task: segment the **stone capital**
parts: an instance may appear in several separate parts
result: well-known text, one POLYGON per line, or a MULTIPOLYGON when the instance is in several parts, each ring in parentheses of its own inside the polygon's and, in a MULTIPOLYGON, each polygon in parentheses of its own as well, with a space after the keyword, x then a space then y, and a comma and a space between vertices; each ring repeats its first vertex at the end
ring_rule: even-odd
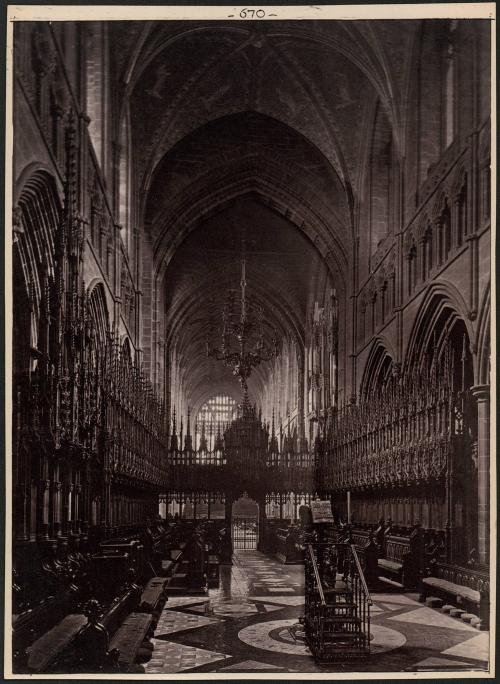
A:
POLYGON ((478 403, 489 402, 490 398, 490 387, 489 383, 484 385, 476 385, 471 387, 472 394, 478 403))

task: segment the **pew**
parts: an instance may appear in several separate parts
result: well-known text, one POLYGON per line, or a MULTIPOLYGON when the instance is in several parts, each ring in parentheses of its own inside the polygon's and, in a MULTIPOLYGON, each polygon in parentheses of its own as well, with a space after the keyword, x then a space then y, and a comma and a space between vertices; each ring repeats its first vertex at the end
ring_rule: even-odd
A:
POLYGON ((352 542, 355 546, 358 551, 363 549, 367 547, 369 543, 372 534, 370 530, 364 529, 354 528, 351 534, 352 542))
MULTIPOLYGON (((152 655, 149 640, 153 633, 155 616, 149 611, 158 604, 159 593, 163 588, 162 583, 149 581, 144 589, 132 582, 103 610, 98 601, 91 599, 83 609, 87 621, 76 636, 73 650, 67 654, 67 663, 78 667, 77 671, 86 672, 134 672, 137 661, 143 661, 152 655)), ((165 578, 155 578, 163 583, 165 578)))
POLYGON ((31 645, 27 649, 27 667, 30 672, 37 673, 42 673, 47 671, 50 667, 74 642, 81 629, 86 623, 86 617, 82 614, 79 613, 66 615, 63 619, 44 634, 31 645))
MULTIPOLYGON (((49 597, 35 606, 19 614, 13 616, 12 625, 12 644, 15 669, 25 670, 29 668, 35 671, 41 671, 39 667, 45 667, 44 663, 37 664, 37 655, 40 643, 42 644, 42 649, 47 649, 46 642, 39 642, 45 634, 52 632, 71 611, 76 611, 77 597, 73 590, 63 590, 56 596, 49 597), (33 653, 31 666, 29 663, 30 653, 33 653)), ((54 656, 58 655, 64 645, 58 641, 60 640, 57 632, 54 638, 54 646, 50 645, 53 638, 49 638, 49 648, 54 652, 54 656)))
POLYGON ((110 651, 116 651, 118 654, 117 661, 119 670, 123 672, 129 672, 138 659, 144 660, 151 658, 151 650, 146 646, 147 640, 153 635, 153 619, 152 615, 145 613, 132 613, 125 618, 121 625, 114 634, 110 642, 110 651))
POLYGON ((167 599, 165 590, 167 582, 167 579, 162 577, 154 577, 150 579, 142 592, 139 602, 139 611, 152 615, 154 626, 156 626, 159 617, 167 599))
POLYGON ((423 602, 430 596, 435 596, 464 609, 469 613, 476 615, 480 621, 479 628, 483 630, 489 630, 489 573, 487 568, 475 567, 467 567, 435 561, 430 563, 421 582, 421 591, 419 600, 423 602))
MULTIPOLYGON (((174 568, 170 575, 166 590, 167 595, 191 594, 200 595, 206 594, 208 590, 207 572, 209 564, 209 554, 207 553, 205 541, 206 536, 203 525, 194 528, 192 524, 186 524, 181 528, 185 536, 183 543, 178 543, 178 550, 182 553, 176 556, 174 568)), ((212 569, 214 581, 218 576, 218 570, 212 569)))
MULTIPOLYGON (((66 659, 71 668, 71 653, 73 648, 78 648, 78 641, 82 636, 88 623, 88 618, 84 613, 75 611, 66 615, 53 624, 51 628, 45 631, 26 648, 24 666, 25 671, 35 674, 55 670, 66 659)), ((137 603, 137 599, 139 588, 134 585, 127 589, 119 596, 114 598, 101 618, 102 627, 108 634, 114 632, 130 611, 137 603)), ((88 662, 87 666, 92 670, 93 662, 88 662)))
POLYGON ((386 584, 398 589, 413 590, 417 589, 423 568, 423 546, 422 531, 417 523, 413 528, 404 528, 394 527, 389 519, 387 524, 381 519, 375 529, 368 527, 355 527, 350 532, 350 540, 354 544, 362 562, 365 574, 369 580, 368 584, 371 590, 380 589, 386 584))
POLYGON ((378 559, 378 567, 383 579, 398 588, 408 590, 415 590, 418 586, 419 579, 421 572, 420 538, 418 534, 412 534, 408 536, 404 535, 388 534, 384 536, 384 557, 378 559))
MULTIPOLYGON (((37 606, 25 602, 22 585, 15 594, 19 611, 13 618, 13 650, 17 671, 35 674, 46 672, 135 672, 141 663, 151 656, 152 647, 149 641, 167 598, 165 589, 170 578, 151 574, 151 548, 145 554, 142 540, 144 535, 137 532, 97 543, 97 552, 91 556, 76 552, 58 558, 53 550, 40 560, 40 572, 51 594, 37 606)), ((187 544, 178 544, 178 529, 171 537, 174 545, 180 547, 168 553, 170 562, 175 566, 182 560, 187 544)), ((161 556, 166 550, 162 546, 165 537, 155 536, 155 544, 161 556)), ((17 574, 15 580, 21 582, 17 574)))
POLYGON ((57 554, 61 551, 56 540, 48 540, 40 555, 31 557, 29 567, 31 574, 22 577, 14 569, 13 598, 16 609, 12 621, 12 637, 13 659, 16 670, 37 672, 46 667, 61 654, 78 630, 78 605, 84 597, 88 582, 89 557, 77 552, 57 554), (45 598, 39 599, 35 602, 30 596, 30 586, 45 593, 45 598))
POLYGON ((299 564, 304 562, 304 552, 297 546, 298 538, 298 529, 292 525, 286 528, 278 528, 275 535, 276 547, 275 554, 277 559, 284 564, 299 564))

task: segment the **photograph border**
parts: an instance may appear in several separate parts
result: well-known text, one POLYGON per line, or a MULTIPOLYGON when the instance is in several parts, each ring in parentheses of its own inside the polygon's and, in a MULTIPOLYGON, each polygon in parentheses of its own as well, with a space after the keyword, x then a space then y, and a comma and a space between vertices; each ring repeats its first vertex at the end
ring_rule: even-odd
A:
POLYGON ((491 291, 492 303, 491 326, 491 427, 490 442, 491 456, 490 488, 491 495, 490 518, 490 612, 490 669, 486 672, 348 672, 267 674, 181 673, 156 675, 150 674, 75 674, 59 675, 41 674, 25 675, 12 673, 11 629, 12 523, 12 401, 12 277, 11 238, 13 197, 12 159, 14 146, 13 115, 13 27, 16 22, 31 21, 88 21, 91 14, 92 21, 148 20, 219 21, 250 21, 239 15, 244 6, 214 5, 29 5, 8 5, 6 29, 6 134, 4 268, 5 278, 5 337, 5 449, 6 459, 5 482, 5 572, 4 675, 6 679, 49 679, 170 680, 280 680, 421 679, 448 679, 495 678, 496 590, 496 528, 497 524, 496 455, 496 265, 495 261, 496 241, 497 134, 496 125, 496 5, 492 3, 428 3, 422 4, 339 5, 249 5, 248 9, 265 9, 266 15, 261 21, 299 20, 303 21, 379 19, 433 19, 446 18, 491 20, 491 66, 492 72, 491 105, 491 182, 492 186, 491 241, 491 291))

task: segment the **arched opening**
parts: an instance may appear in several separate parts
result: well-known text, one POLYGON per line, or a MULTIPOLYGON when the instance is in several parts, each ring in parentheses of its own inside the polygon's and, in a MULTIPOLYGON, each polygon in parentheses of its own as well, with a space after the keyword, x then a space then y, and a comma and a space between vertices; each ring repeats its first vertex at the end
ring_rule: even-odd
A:
POLYGON ((119 156, 118 181, 118 208, 119 222, 122 228, 122 239, 130 260, 133 261, 130 220, 131 212, 131 180, 132 158, 130 135, 130 117, 128 107, 122 119, 120 131, 119 156))
POLYGON ((418 80, 419 98, 419 149, 420 161, 419 182, 424 181, 433 165, 438 161, 441 155, 453 142, 456 132, 456 76, 457 58, 454 40, 455 22, 447 20, 436 22, 424 22, 421 39, 418 80))
POLYGON ((59 227, 61 207, 54 178, 44 171, 37 171, 29 177, 21 191, 13 219, 14 234, 12 283, 14 300, 13 315, 13 448, 15 456, 13 478, 17 526, 15 540, 33 540, 43 526, 45 532, 50 521, 46 514, 42 523, 37 509, 40 499, 38 485, 40 478, 49 475, 49 464, 40 449, 35 449, 36 457, 31 459, 29 441, 26 436, 31 428, 37 434, 44 426, 49 432, 53 425, 53 414, 50 403, 54 396, 47 380, 56 361, 54 352, 59 332, 54 314, 55 292, 55 268, 54 247, 56 233, 59 227), (37 399, 44 394, 43 401, 37 399))
POLYGON ((384 238, 391 232, 393 223, 393 215, 396 197, 395 192, 397 185, 397 168, 393 145, 392 129, 380 101, 378 101, 376 109, 370 153, 370 203, 369 214, 370 236, 370 249, 369 256, 373 257, 384 238))
POLYGON ((111 125, 110 112, 109 74, 110 70, 108 36, 107 25, 101 22, 90 21, 86 23, 84 36, 86 57, 84 78, 85 88, 85 99, 86 111, 90 119, 88 128, 96 157, 105 179, 107 175, 108 163, 108 149, 109 139, 108 132, 111 125))
POLYGON ((90 315, 95 332, 97 344, 102 347, 105 345, 110 331, 109 326, 109 315, 103 283, 97 283, 91 290, 89 296, 89 309, 90 315))
POLYGON ((240 498, 233 502, 231 512, 231 518, 232 540, 234 550, 256 550, 259 539, 259 504, 245 493, 240 498))
MULTIPOLYGON (((448 453, 440 503, 442 509, 439 518, 447 530, 446 552, 448 560, 465 564, 476 558, 478 539, 478 492, 477 429, 478 425, 477 404, 472 391, 474 384, 474 368, 468 330, 466 324, 446 297, 436 295, 425 304, 423 314, 413 336, 414 346, 409 352, 409 364, 406 369, 406 376, 412 383, 424 371, 428 391, 432 397, 432 405, 439 407, 431 421, 427 420, 427 430, 448 444, 448 453)), ((423 521, 425 525, 433 505, 429 500, 422 509, 423 521)))
POLYGON ((370 400, 376 400, 379 394, 389 382, 395 370, 392 357, 379 342, 373 349, 369 357, 361 385, 360 396, 362 401, 370 400))

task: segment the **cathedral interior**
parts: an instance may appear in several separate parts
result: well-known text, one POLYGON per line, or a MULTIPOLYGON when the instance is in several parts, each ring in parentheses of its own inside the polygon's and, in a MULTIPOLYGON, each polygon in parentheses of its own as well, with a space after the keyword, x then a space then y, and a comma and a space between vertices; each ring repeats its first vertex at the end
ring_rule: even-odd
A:
POLYGON ((490 558, 490 22, 486 20, 164 21, 91 21, 84 21, 16 21, 13 52, 12 417, 12 671, 19 674, 106 673, 227 675, 344 672, 489 672, 490 558))

